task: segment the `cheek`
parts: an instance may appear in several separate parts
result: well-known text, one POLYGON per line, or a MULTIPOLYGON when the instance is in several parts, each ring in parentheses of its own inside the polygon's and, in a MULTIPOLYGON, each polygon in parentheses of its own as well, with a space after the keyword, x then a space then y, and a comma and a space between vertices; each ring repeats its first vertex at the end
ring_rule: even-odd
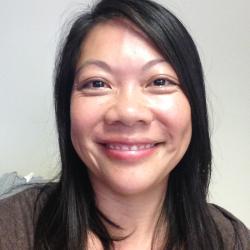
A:
POLYGON ((84 133, 85 131, 85 133, 94 127, 95 124, 101 119, 102 113, 101 109, 102 105, 95 100, 91 99, 87 99, 76 96, 75 97, 73 96, 71 100, 70 113, 71 129, 76 132, 77 131, 84 133))
POLYGON ((96 110, 93 111, 93 105, 91 105, 87 102, 85 100, 84 102, 82 98, 76 98, 72 97, 71 102, 70 110, 71 132, 71 140, 77 152, 80 148, 86 144, 87 139, 92 127, 93 127, 97 118, 96 115, 96 110), (92 110, 91 112, 89 111, 92 110))
POLYGON ((165 129, 169 133, 175 136, 178 135, 182 136, 186 134, 190 137, 191 131, 191 111, 189 103, 186 97, 183 93, 179 92, 171 95, 165 96, 160 96, 156 99, 151 102, 151 107, 157 118, 165 129))
POLYGON ((100 119, 101 113, 96 102, 93 102, 87 99, 82 98, 78 96, 73 96, 71 100, 70 112, 71 128, 71 140, 74 148, 81 159, 87 166, 91 166, 95 160, 93 156, 93 148, 91 139, 94 131, 96 127, 96 125, 100 119))

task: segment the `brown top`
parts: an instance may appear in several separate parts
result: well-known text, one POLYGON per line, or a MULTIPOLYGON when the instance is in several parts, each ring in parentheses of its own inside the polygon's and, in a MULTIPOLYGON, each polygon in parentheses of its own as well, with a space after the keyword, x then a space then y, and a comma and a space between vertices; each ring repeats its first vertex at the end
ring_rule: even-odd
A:
MULTIPOLYGON (((15 195, 0 201, 0 250, 29 250, 33 248, 34 224, 33 217, 34 205, 39 189, 37 188, 30 188, 15 195)), ((250 250, 250 232, 241 222, 228 212, 222 208, 215 205, 209 205, 214 219, 222 233, 223 239, 226 245, 226 250, 233 250, 234 240, 234 234, 233 223, 237 229, 241 239, 243 243, 243 250, 250 250)))

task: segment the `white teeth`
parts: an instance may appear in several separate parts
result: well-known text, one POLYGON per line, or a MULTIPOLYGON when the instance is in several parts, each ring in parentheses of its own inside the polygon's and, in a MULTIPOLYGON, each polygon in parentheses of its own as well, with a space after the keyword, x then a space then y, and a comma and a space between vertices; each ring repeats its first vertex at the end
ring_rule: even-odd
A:
POLYGON ((155 144, 146 144, 132 145, 116 144, 106 144, 106 147, 113 150, 130 151, 135 151, 147 149, 154 147, 155 144))
POLYGON ((136 151, 140 148, 138 146, 134 145, 130 148, 130 150, 135 151, 136 151))
POLYGON ((125 145, 120 148, 124 151, 130 150, 129 149, 129 147, 125 145))

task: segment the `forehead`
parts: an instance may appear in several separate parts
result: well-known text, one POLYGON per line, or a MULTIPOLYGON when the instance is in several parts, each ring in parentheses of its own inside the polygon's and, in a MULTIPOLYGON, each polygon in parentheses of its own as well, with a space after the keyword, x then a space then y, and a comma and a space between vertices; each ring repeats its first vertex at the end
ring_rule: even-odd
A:
POLYGON ((97 24, 91 29, 82 43, 81 48, 81 57, 93 54, 93 55, 102 50, 106 52, 111 51, 112 53, 116 52, 120 52, 122 49, 128 53, 135 52, 133 53, 140 52, 140 47, 141 51, 146 49, 158 57, 162 57, 156 47, 146 34, 139 28, 129 20, 120 18, 114 18, 116 19, 107 20, 103 22, 97 24))
POLYGON ((107 29, 109 33, 113 31, 118 30, 125 32, 145 40, 146 42, 151 43, 151 42, 147 35, 135 24, 131 21, 125 18, 121 18, 117 17, 118 18, 114 18, 102 21, 103 22, 99 22, 95 25, 92 28, 87 36, 87 40, 93 33, 101 32, 105 29, 107 33, 107 29))

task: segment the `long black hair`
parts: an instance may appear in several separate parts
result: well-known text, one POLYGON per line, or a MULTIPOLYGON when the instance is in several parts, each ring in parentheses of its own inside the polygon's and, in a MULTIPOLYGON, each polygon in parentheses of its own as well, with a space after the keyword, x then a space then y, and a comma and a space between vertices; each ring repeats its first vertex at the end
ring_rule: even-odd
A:
POLYGON ((95 196, 88 177, 87 168, 78 156, 72 145, 70 134, 70 98, 75 75, 76 64, 79 58, 81 46, 89 32, 98 23, 115 18, 124 18, 129 20, 142 30, 146 34, 163 56, 173 67, 191 106, 192 126, 192 136, 190 144, 183 158, 171 173, 169 179, 167 192, 162 210, 162 218, 166 218, 166 235, 163 249, 217 250, 223 248, 223 243, 219 231, 210 214, 206 199, 211 172, 211 154, 205 90, 202 68, 196 47, 191 37, 181 22, 168 10, 155 2, 148 0, 101 0, 88 12, 84 12, 77 17, 65 39, 58 54, 55 71, 55 84, 54 89, 55 109, 62 169, 59 182, 55 184, 48 194, 43 207, 38 216, 35 234, 35 249, 71 250, 82 249, 87 249, 88 232, 93 232, 100 240, 105 250, 111 249, 113 240, 102 222, 103 216, 95 205, 95 196))

